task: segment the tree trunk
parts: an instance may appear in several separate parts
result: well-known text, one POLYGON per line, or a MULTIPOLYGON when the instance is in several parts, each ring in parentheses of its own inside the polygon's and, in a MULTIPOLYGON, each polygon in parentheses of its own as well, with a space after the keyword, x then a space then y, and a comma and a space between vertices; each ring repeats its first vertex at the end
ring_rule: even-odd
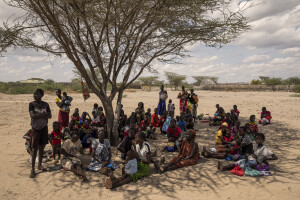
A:
POLYGON ((114 115, 112 103, 108 100, 103 102, 102 103, 105 111, 106 117, 106 125, 108 136, 108 138, 112 145, 114 145, 113 143, 114 141, 112 140, 114 140, 112 136, 112 132, 113 126, 114 115))
POLYGON ((119 143, 119 134, 118 130, 119 124, 120 115, 121 105, 123 93, 123 91, 120 91, 118 94, 117 102, 116 105, 116 109, 115 116, 113 122, 112 133, 113 139, 114 141, 113 140, 114 145, 118 145, 119 143))

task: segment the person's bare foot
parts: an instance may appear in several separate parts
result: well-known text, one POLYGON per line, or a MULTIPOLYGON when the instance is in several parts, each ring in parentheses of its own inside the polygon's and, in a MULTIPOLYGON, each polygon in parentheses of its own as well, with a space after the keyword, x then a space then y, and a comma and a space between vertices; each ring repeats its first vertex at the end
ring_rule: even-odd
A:
POLYGON ((221 161, 218 161, 217 164, 217 168, 220 170, 221 161))
POLYGON ((40 164, 38 167, 38 170, 47 171, 47 169, 42 167, 40 164))
POLYGON ((160 165, 165 163, 165 156, 162 156, 159 163, 160 165))
POLYGON ((32 169, 29 177, 32 178, 34 178, 36 175, 35 171, 33 170, 32 169))
POLYGON ((218 162, 220 162, 219 166, 219 170, 222 171, 224 171, 224 166, 222 162, 220 161, 218 162))
POLYGON ((111 178, 107 178, 105 184, 107 189, 112 189, 113 188, 113 184, 111 178))

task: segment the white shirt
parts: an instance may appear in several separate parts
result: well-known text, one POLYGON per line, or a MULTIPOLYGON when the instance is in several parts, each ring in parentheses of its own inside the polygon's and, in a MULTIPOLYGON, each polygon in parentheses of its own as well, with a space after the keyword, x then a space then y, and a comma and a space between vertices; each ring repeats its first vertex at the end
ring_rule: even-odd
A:
MULTIPOLYGON (((99 139, 95 139, 92 141, 92 145, 91 145, 93 149, 97 148, 100 143, 99 139)), ((108 139, 104 139, 104 143, 103 144, 108 148, 110 148, 110 143, 108 139)))
MULTIPOLYGON (((143 142, 143 144, 141 148, 140 149, 140 145, 138 144, 136 144, 136 150, 138 154, 140 159, 143 160, 147 160, 147 154, 150 153, 151 153, 151 148, 149 143, 145 142, 143 142)), ((132 149, 134 149, 133 146, 132 149)))
POLYGON ((125 166, 125 172, 128 174, 133 174, 137 173, 138 169, 137 171, 137 162, 136 158, 133 159, 128 161, 125 166))
MULTIPOLYGON (((258 163, 262 163, 262 161, 266 158, 270 158, 273 154, 274 153, 270 150, 269 149, 269 148, 263 145, 264 146, 258 147, 257 145, 254 151, 254 155, 256 155, 257 159, 256 159, 258 163)), ((253 156, 252 155, 248 157, 248 160, 255 160, 253 156)))

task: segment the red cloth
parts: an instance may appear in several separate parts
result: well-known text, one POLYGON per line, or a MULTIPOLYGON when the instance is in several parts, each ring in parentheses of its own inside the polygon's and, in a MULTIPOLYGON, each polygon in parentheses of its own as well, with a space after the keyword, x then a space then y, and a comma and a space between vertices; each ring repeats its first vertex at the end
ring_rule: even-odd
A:
POLYGON ((167 119, 163 116, 161 117, 160 118, 158 124, 160 128, 161 130, 164 123, 166 120, 167 119))
POLYGON ((233 139, 230 135, 230 137, 224 137, 226 136, 223 137, 226 142, 230 142, 234 140, 233 139))
POLYGON ((169 133, 169 130, 172 137, 173 135, 174 140, 176 140, 180 137, 181 133, 181 129, 178 127, 173 128, 169 127, 166 132, 169 133))
POLYGON ((58 116, 58 121, 60 124, 60 129, 61 131, 62 127, 68 127, 69 125, 69 114, 68 112, 64 112, 60 110, 59 109, 58 116))
POLYGON ((61 144, 61 133, 60 132, 56 132, 52 131, 51 134, 54 139, 52 141, 52 145, 61 144))
POLYGON ((146 128, 146 124, 144 120, 143 119, 140 123, 140 129, 141 131, 145 131, 147 127, 146 128))
POLYGON ((244 172, 242 168, 239 168, 241 167, 237 165, 234 169, 231 170, 231 173, 239 176, 243 176, 244 174, 244 172))
POLYGON ((151 123, 154 127, 158 127, 159 123, 159 119, 158 115, 154 113, 153 115, 152 113, 151 119, 151 123))

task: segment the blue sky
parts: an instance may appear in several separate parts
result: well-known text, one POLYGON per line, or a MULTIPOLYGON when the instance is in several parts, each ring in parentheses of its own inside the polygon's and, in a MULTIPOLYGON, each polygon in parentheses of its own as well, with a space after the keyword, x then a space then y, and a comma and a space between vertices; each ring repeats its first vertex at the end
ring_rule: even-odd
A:
MULTIPOLYGON (((169 64, 165 65, 158 63, 154 63, 153 67, 157 70, 163 81, 163 71, 170 71, 186 75, 188 82, 193 82, 192 76, 196 75, 215 76, 219 77, 219 82, 248 82, 253 79, 257 79, 260 75, 285 78, 293 76, 300 76, 300 0, 252 0, 252 2, 258 5, 247 10, 244 14, 251 19, 252 30, 244 33, 232 43, 219 49, 197 45, 189 47, 191 57, 180 60, 182 64, 169 64)), ((72 63, 65 59, 55 59, 45 53, 32 50, 16 49, 10 49, 0 60, 0 81, 10 81, 25 80, 32 77, 37 77, 46 79, 50 78, 56 81, 70 81, 74 76, 72 71, 73 67, 72 63)), ((18 11, 14 9, 7 7, 4 2, 0 0, 0 22, 6 19, 18 11)), ((240 1, 242 5, 246 1, 234 0, 233 6, 237 6, 240 1)), ((146 71, 143 76, 150 75, 146 71)))

